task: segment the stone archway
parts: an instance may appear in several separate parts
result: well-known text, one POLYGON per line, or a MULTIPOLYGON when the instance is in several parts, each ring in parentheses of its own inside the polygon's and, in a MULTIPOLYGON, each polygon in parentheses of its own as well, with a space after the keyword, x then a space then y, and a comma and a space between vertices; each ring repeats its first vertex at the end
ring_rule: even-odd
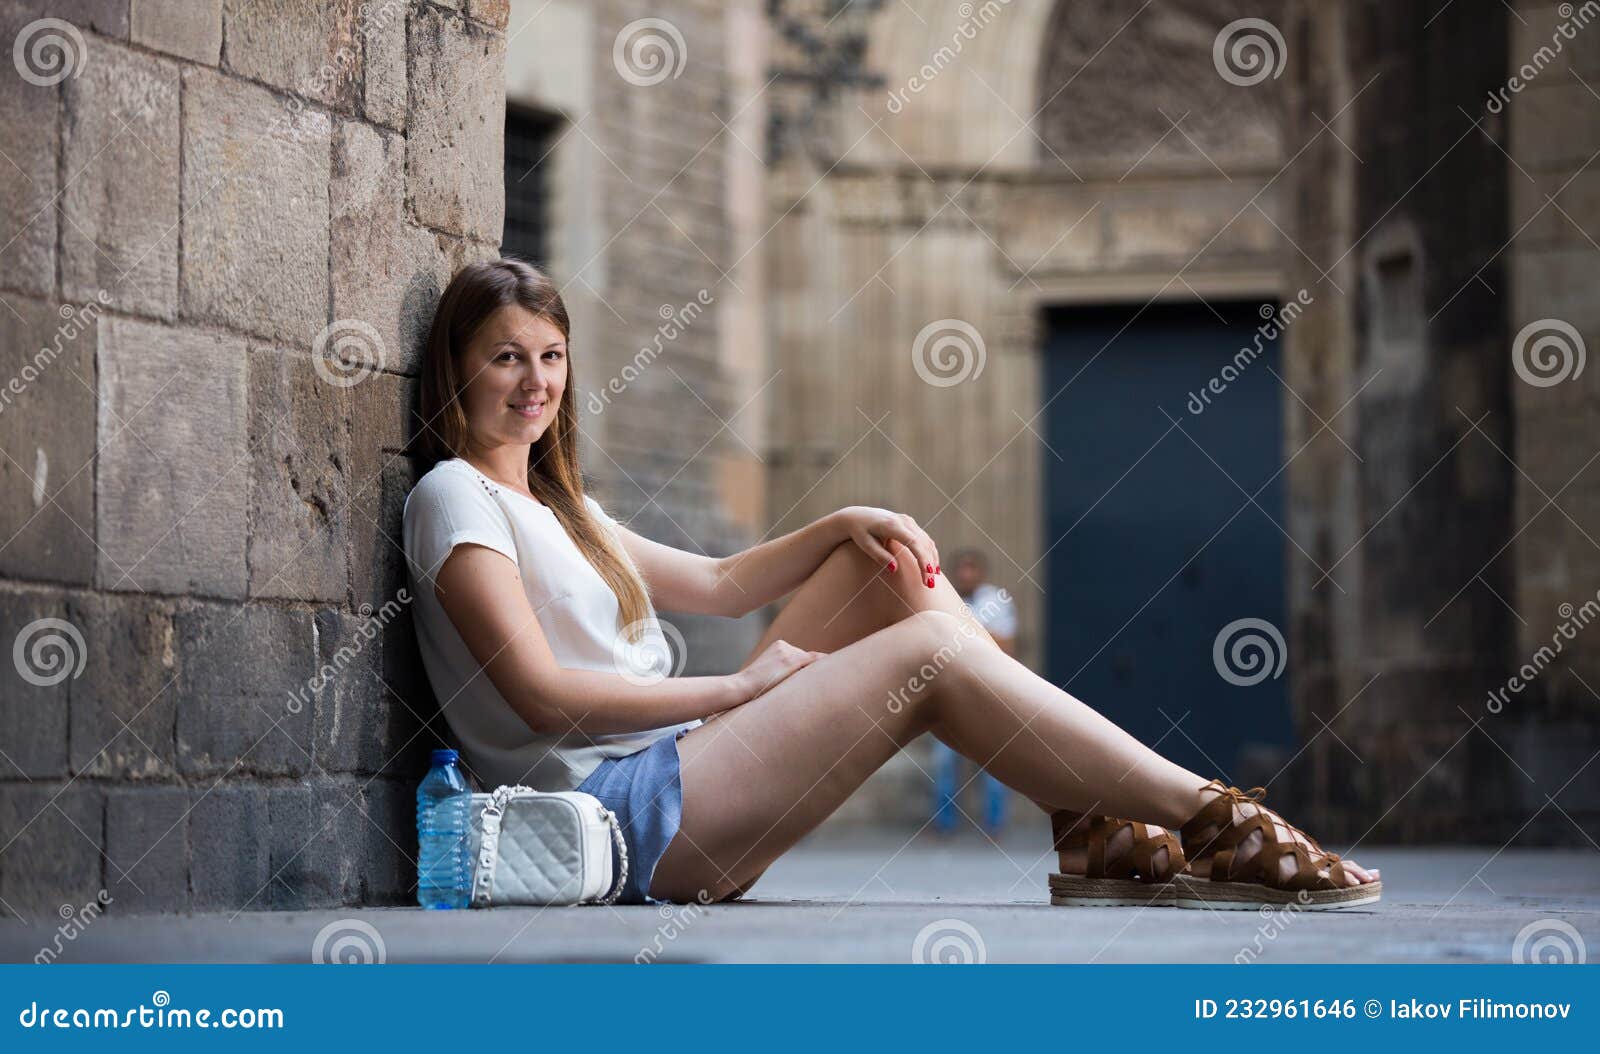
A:
MULTIPOLYGON (((1276 140, 1263 133, 1246 137, 1251 146, 1208 161, 1199 151, 1156 150, 1136 165, 1092 142, 1039 103, 1048 98, 1145 114, 1129 126, 1148 127, 1150 97, 1103 97, 1115 83, 1065 69, 1060 56, 1084 55, 1089 69, 1123 55, 1161 55, 1174 35, 1190 44, 1187 66, 1211 59, 1196 4, 1161 1, 1150 9, 1152 26, 1124 28, 1109 4, 992 2, 980 5, 886 4, 871 22, 863 62, 880 83, 833 100, 818 151, 785 155, 770 172, 768 208, 777 219, 768 241, 776 381, 770 465, 771 519, 777 532, 854 501, 905 508, 930 525, 943 546, 977 545, 990 551, 995 580, 1015 593, 1023 620, 1022 653, 1037 666, 1044 609, 1039 567, 1048 545, 1041 537, 1039 412, 1049 398, 1040 381, 1041 318, 1047 305, 1197 300, 1201 296, 1276 297, 1281 283, 1280 194, 1268 183, 1280 163, 1276 140), (912 356, 930 325, 962 321, 982 338, 955 367, 967 375, 956 383, 929 383, 917 373, 912 356), (1051 127, 1069 132, 1064 143, 1051 142, 1051 127), (1063 93, 1049 78, 1075 79, 1063 93), (1101 94, 1084 98, 1079 82, 1101 94)), ((1225 123, 1207 121, 1200 146, 1224 136, 1225 123)))

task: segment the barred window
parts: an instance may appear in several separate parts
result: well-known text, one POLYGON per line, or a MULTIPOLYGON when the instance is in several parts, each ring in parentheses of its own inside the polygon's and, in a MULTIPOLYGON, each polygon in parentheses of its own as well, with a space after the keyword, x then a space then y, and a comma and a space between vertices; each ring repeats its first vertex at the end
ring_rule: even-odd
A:
POLYGON ((529 108, 507 106, 505 133, 505 213, 502 253, 520 257, 542 268, 548 268, 550 260, 550 206, 555 147, 562 121, 556 114, 529 108))

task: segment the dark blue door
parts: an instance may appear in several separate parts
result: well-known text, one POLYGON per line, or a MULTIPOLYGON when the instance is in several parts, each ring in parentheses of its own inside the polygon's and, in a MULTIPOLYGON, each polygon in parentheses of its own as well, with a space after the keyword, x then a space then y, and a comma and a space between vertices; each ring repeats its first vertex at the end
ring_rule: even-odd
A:
POLYGON ((1284 494, 1283 389, 1277 342, 1260 337, 1259 304, 1192 305, 1052 310, 1049 314, 1043 381, 1047 400, 1044 463, 1047 676, 1164 754, 1206 776, 1232 779, 1244 747, 1285 747, 1293 740, 1282 648, 1272 636, 1286 638, 1284 566, 1284 494), (1214 656, 1219 632, 1246 618, 1222 644, 1223 675, 1214 656))

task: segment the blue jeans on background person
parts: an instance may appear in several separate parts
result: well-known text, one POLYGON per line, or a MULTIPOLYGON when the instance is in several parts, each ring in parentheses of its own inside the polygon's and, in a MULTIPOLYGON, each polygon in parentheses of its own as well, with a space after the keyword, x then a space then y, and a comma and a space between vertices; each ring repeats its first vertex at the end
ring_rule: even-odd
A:
MULTIPOLYGON (((941 741, 933 738, 931 759, 934 770, 935 790, 935 808, 932 825, 941 833, 950 833, 957 825, 958 810, 955 799, 961 786, 959 781, 962 757, 941 741)), ((985 770, 980 770, 977 777, 983 790, 984 815, 983 822, 985 829, 992 833, 999 831, 1005 821, 1006 787, 985 770)))

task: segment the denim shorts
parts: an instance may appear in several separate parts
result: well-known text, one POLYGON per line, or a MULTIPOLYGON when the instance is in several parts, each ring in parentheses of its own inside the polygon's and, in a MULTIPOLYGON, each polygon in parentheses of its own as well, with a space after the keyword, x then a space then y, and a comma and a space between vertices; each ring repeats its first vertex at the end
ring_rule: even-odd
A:
MULTIPOLYGON (((576 789, 594 796, 617 816, 628 852, 629 869, 619 903, 637 904, 664 902, 647 894, 655 867, 680 827, 682 808, 682 792, 677 741, 688 729, 664 736, 645 748, 628 755, 603 761, 576 789)), ((620 864, 613 844, 613 873, 620 864)))

